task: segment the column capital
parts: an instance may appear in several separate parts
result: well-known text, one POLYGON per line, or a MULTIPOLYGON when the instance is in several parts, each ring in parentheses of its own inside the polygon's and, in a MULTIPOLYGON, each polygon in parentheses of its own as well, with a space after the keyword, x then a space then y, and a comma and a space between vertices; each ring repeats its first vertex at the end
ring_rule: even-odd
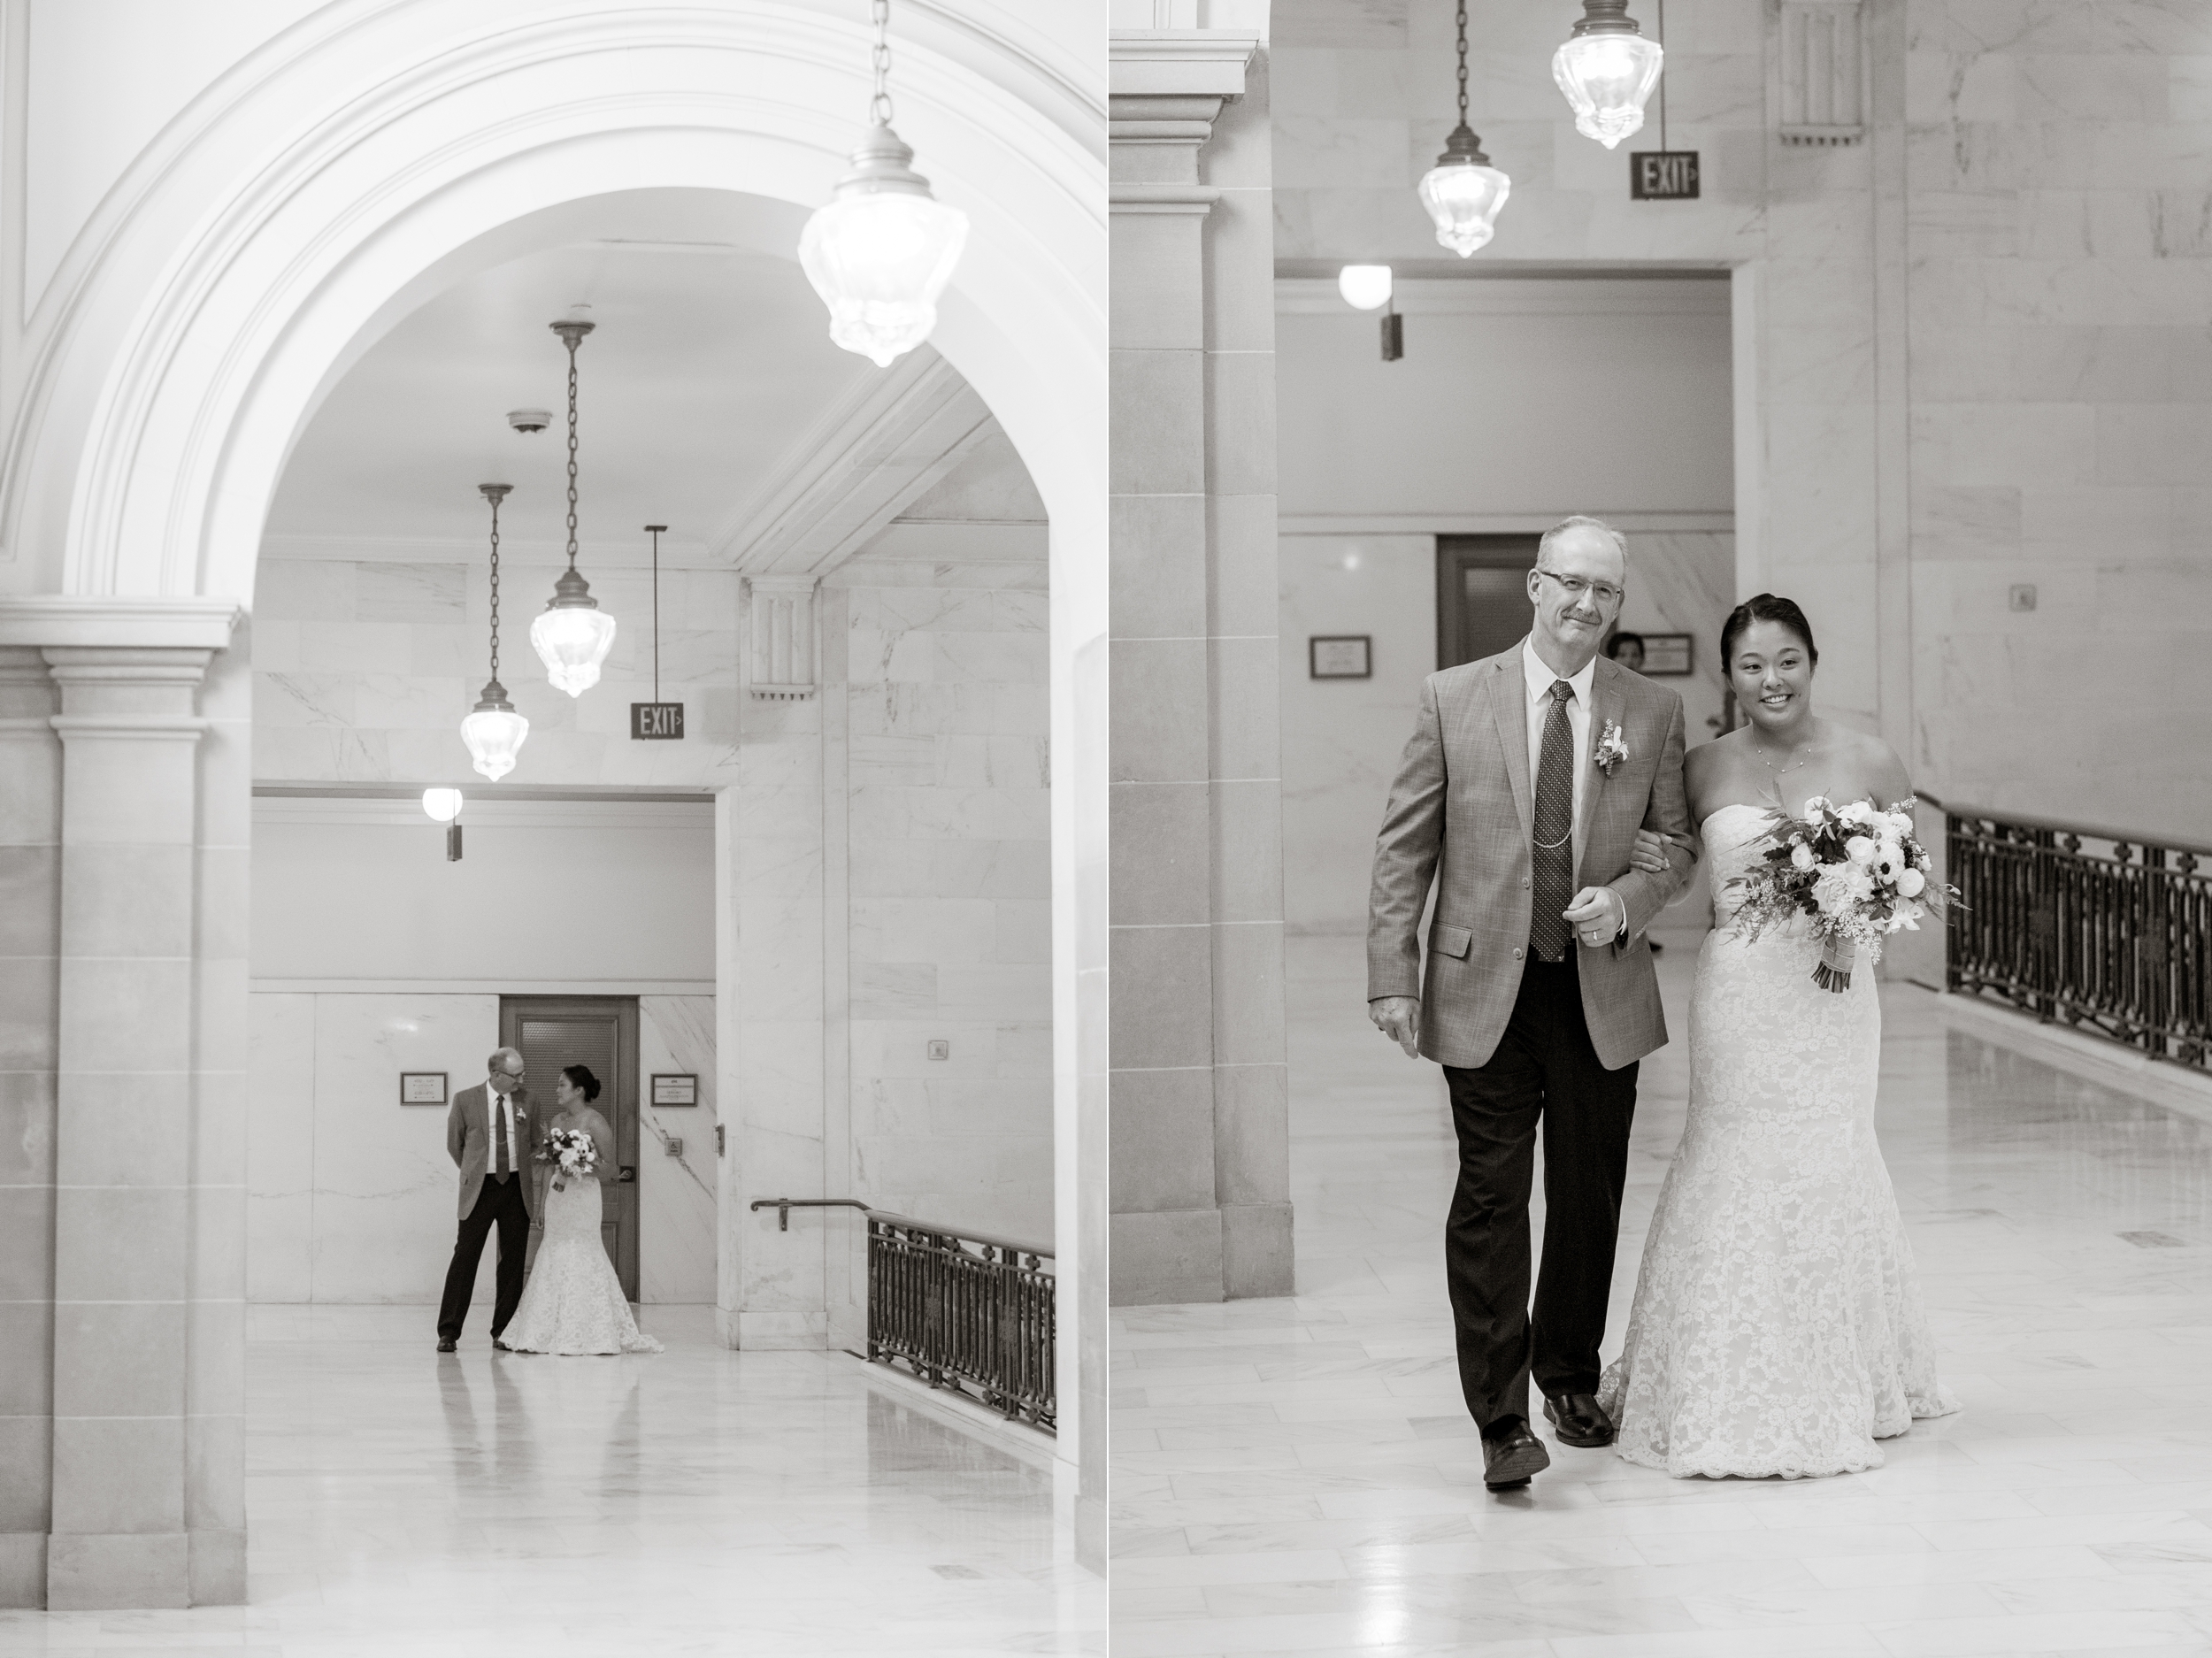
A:
POLYGON ((45 648, 123 648, 197 649, 204 654, 227 648, 243 609, 235 600, 192 597, 38 595, 0 596, 0 646, 45 648))

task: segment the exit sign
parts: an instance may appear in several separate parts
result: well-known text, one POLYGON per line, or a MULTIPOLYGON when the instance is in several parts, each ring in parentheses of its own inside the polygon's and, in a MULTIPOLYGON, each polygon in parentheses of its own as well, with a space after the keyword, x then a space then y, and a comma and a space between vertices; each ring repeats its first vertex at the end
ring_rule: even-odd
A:
POLYGON ((1693 200, 1700 198, 1699 152, 1663 150, 1631 153, 1632 200, 1693 200))
POLYGON ((680 702, 634 702, 630 705, 632 716, 631 739, 643 741, 682 740, 684 736, 684 705, 680 702))

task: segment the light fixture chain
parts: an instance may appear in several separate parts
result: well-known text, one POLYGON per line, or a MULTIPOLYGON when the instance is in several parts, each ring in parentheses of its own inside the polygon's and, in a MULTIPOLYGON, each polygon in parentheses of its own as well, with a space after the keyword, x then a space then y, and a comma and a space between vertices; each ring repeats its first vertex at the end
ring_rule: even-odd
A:
POLYGON ((1459 0, 1456 13, 1457 47, 1457 96, 1459 127, 1467 127, 1468 103, 1467 35, 1468 18, 1466 0, 1459 0))
POLYGON ((567 478, 567 556, 570 571, 574 572, 578 554, 577 518, 578 388, 576 352, 580 336, 571 334, 566 340, 569 360, 567 388, 568 404, 567 478))
POLYGON ((490 679, 496 682, 498 676, 499 639, 499 558, 500 539, 498 524, 499 499, 495 495, 491 502, 492 510, 490 541, 490 679))
POLYGON ((889 0, 872 0, 872 15, 875 34, 872 55, 874 81, 874 89, 871 105, 871 119, 875 124, 888 127, 892 122, 893 106, 887 86, 891 58, 888 41, 889 0))

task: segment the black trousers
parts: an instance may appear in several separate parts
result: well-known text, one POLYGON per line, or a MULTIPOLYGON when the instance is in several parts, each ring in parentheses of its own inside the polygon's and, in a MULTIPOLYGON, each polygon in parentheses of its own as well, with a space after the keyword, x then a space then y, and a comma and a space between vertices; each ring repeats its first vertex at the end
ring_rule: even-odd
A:
POLYGON ((1606 1071, 1594 1050, 1583 1012, 1575 951, 1559 964, 1528 959, 1509 1026, 1491 1059, 1479 1069, 1445 1067, 1460 1155, 1458 1179, 1447 1224, 1446 1258, 1463 1394, 1471 1415, 1486 1434, 1528 1417, 1530 1376, 1548 1396, 1596 1392, 1639 1065, 1606 1071), (1528 1206, 1540 1122, 1544 1146, 1546 1214, 1540 1269, 1531 1309, 1528 1206))
POLYGON ((441 1339, 458 1339, 467 1313, 484 1244, 495 1222, 498 1232, 495 1301, 490 1333, 496 1339, 516 1310, 522 1293, 529 1223, 522 1174, 517 1172, 503 1181, 487 1173, 472 1212, 461 1220, 439 1312, 438 1332, 441 1339))

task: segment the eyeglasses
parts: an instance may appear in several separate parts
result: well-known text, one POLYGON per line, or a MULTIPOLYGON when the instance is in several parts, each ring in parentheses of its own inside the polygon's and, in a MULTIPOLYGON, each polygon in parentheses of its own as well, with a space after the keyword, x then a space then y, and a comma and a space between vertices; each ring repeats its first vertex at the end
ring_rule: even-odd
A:
POLYGON ((1610 606, 1620 603, 1624 595, 1622 588, 1605 583, 1590 581, 1578 576, 1560 574, 1541 566, 1536 566, 1536 573, 1545 576, 1557 583, 1571 598, 1579 600, 1586 593, 1594 595, 1601 606, 1610 606))

